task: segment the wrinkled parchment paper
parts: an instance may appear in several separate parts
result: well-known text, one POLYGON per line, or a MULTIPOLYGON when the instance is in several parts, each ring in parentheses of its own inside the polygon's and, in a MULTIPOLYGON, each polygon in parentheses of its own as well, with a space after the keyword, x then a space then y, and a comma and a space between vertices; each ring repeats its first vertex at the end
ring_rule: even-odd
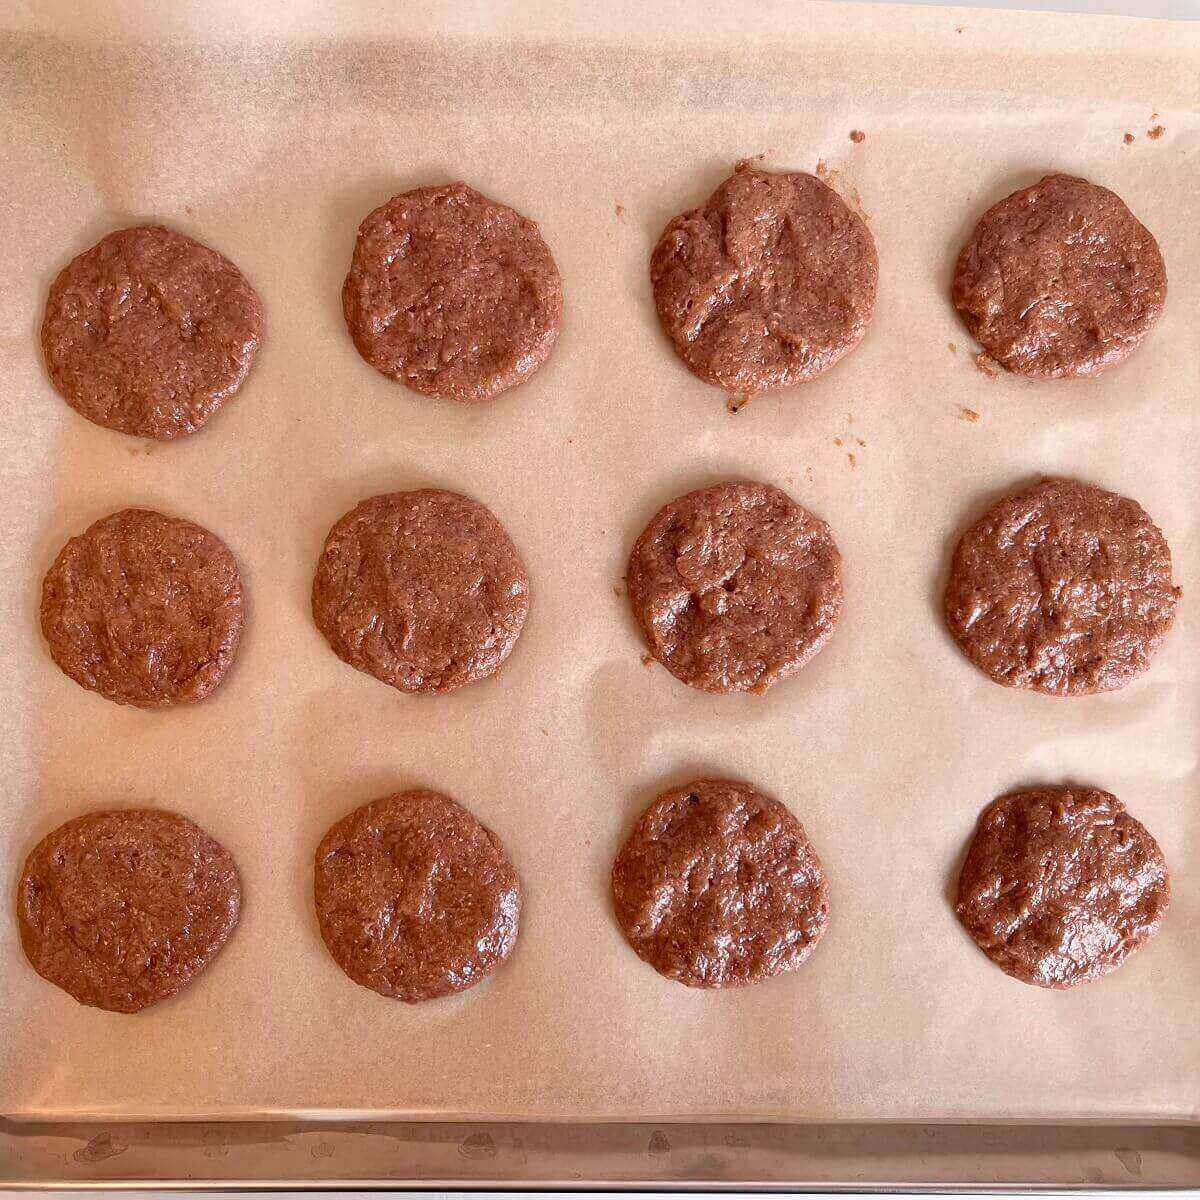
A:
POLYGON ((9 898, 27 850, 61 820, 98 806, 160 804, 192 816, 233 851, 245 878, 244 920, 224 954, 185 994, 133 1018, 80 1008, 25 966, 7 899, 0 927, 0 1111, 18 1115, 163 1117, 342 1112, 432 1117, 893 1119, 1186 1118, 1200 1114, 1200 819, 1198 805, 1200 310, 1200 29, 1129 20, 833 5, 570 4, 501 5, 274 10, 245 15, 226 3, 86 10, 62 2, 6 17, 0 74, 0 140, 7 161, 0 210, 0 442, 4 487, 0 574, 3 791, 0 857, 9 898), (671 215, 702 200, 740 156, 763 154, 768 167, 821 170, 868 213, 881 258, 877 316, 862 347, 818 383, 754 401, 737 416, 680 365, 656 325, 647 278, 648 251, 671 215), (1138 498, 1167 533, 1185 595, 1178 624, 1148 675, 1119 694, 1064 701, 997 688, 965 661, 942 630, 938 602, 952 541, 989 500, 1043 472, 1073 474, 1138 498), (359 219, 397 190, 460 177, 538 221, 562 271, 567 306, 558 350, 531 383, 486 406, 461 408, 420 398, 372 371, 356 356, 340 316, 340 289, 359 219), (845 558, 847 607, 837 636, 808 668, 764 697, 707 697, 648 667, 619 584, 631 541, 660 504, 689 488, 729 477, 768 479, 830 521, 845 558), (175 445, 148 444, 86 424, 54 394, 41 367, 35 332, 52 275, 111 228, 161 220, 234 258, 263 295, 269 333, 243 394, 200 434, 175 445), (609 912, 608 867, 633 818, 661 788, 704 773, 745 777, 794 808, 831 878, 832 922, 822 946, 800 972, 749 990, 705 994, 663 980, 626 948, 609 912), (491 505, 526 556, 534 600, 524 635, 501 677, 444 698, 408 698, 341 664, 311 624, 308 588, 330 524, 362 497, 423 484, 460 489, 491 505), (520 943, 503 971, 463 996, 411 1009, 352 985, 323 951, 311 906, 311 853, 327 825, 359 803, 413 784, 446 790, 501 835, 528 894, 520 943), (1159 839, 1175 872, 1174 904, 1160 936, 1112 978, 1064 995, 1019 985, 989 964, 959 928, 946 896, 981 806, 1016 785, 1065 779, 1114 790, 1159 839), (986 376, 946 297, 953 256, 984 207, 1051 168, 1080 173, 1114 188, 1159 238, 1171 276, 1167 315, 1130 362, 1091 382, 1049 384, 986 376), (242 562, 250 615, 236 669, 210 702, 172 713, 123 710, 72 685, 47 659, 35 618, 42 574, 65 538, 129 503, 190 517, 224 537, 242 562))

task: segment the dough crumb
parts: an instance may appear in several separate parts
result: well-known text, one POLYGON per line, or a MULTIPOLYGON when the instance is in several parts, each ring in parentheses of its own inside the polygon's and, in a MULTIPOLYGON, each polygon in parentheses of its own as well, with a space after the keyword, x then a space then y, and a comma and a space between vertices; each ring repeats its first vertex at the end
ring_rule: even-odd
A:
POLYGON ((859 447, 865 448, 867 444, 864 439, 860 438, 855 438, 856 441, 859 447))
POLYGON ((1157 140, 1163 136, 1166 131, 1164 125, 1159 124, 1152 127, 1147 130, 1147 137, 1152 140, 1157 140))
POLYGON ((1135 135, 1127 131, 1124 135, 1124 143, 1128 145, 1133 143, 1135 140, 1135 135))
POLYGON ((614 584, 613 587, 613 592, 615 596, 620 597, 623 595, 623 591, 620 585, 614 584))
POLYGON ((653 657, 647 654, 643 654, 641 657, 641 661, 643 666, 648 668, 652 666, 654 662, 653 657))
POLYGON ((842 438, 834 438, 832 443, 836 446, 841 447, 845 444, 842 438))
POLYGON ((861 130, 855 129, 850 131, 849 136, 850 139, 853 143, 858 144, 862 143, 866 138, 866 133, 861 130))
POLYGON ((977 367, 984 375, 990 379, 994 379, 999 378, 1001 371, 1000 364, 985 352, 981 352, 975 358, 975 363, 977 367))
POLYGON ((618 219, 623 218, 626 210, 622 204, 616 202, 615 207, 615 214, 618 219))
POLYGON ((857 459, 855 454, 848 451, 847 455, 849 463, 851 469, 855 469, 857 465, 857 459))
POLYGON ((972 423, 977 423, 980 419, 980 412, 967 407, 961 407, 961 418, 965 421, 972 423))
POLYGON ((950 353, 956 353, 957 349, 956 343, 952 341, 947 343, 950 353))
POLYGON ((736 414, 747 405, 752 397, 748 394, 731 394, 727 395, 726 407, 731 414, 736 414))

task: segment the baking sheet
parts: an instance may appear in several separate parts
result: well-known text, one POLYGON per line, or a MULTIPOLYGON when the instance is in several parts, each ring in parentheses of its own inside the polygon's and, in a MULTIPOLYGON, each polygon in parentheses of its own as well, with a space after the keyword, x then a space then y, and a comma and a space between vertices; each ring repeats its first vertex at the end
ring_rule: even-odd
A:
POLYGON ((366 6, 239 13, 222 4, 79 11, 64 2, 6 14, 0 122, 9 167, 0 223, 0 440, 5 486, 0 597, 4 792, 0 855, 10 896, 24 855, 49 828, 97 805, 162 803, 194 817, 232 850, 244 875, 243 923, 217 963, 182 996, 131 1019, 80 1008, 25 967, 10 918, 0 922, 0 1111, 19 1116, 222 1117, 328 1113, 436 1118, 938 1120, 1197 1117, 1200 1112, 1197 646, 1200 307, 1200 36, 1193 26, 1127 20, 835 5, 629 5, 405 6, 405 19, 366 6), (670 215, 703 199, 739 157, 762 152, 772 168, 821 169, 867 211, 881 257, 877 317, 861 348, 823 379, 737 413, 681 367, 656 326, 645 270, 649 250, 670 215), (937 605, 949 547, 989 498, 1044 471, 1074 474, 1138 498, 1167 533, 1185 595, 1176 627, 1148 676, 1116 695, 1064 701, 998 689, 966 663, 942 630, 937 605), (338 295, 360 217, 398 190, 458 176, 538 220, 562 270, 567 307, 557 352, 531 383, 485 407, 456 408, 415 397, 362 364, 344 331, 338 295), (162 220, 233 257, 264 296, 269 333, 243 394, 201 434, 175 445, 147 444, 90 426, 57 399, 41 370, 35 334, 49 280, 66 261, 113 227, 162 220), (847 601, 839 633, 808 668, 764 697, 704 697, 647 666, 619 584, 630 542, 659 505, 688 488, 734 475, 776 482, 831 523, 845 559, 847 601), (606 890, 611 858, 634 817, 661 787, 712 772, 748 778, 798 812, 831 877, 832 925, 812 961, 796 974, 744 991, 703 994, 665 981, 631 954, 613 924, 606 890), (527 558, 534 602, 524 635, 501 677, 444 698, 403 697, 338 662, 312 626, 307 603, 313 565, 330 524, 363 496, 429 484, 460 489, 491 505, 527 558), (310 903, 312 850, 327 825, 358 803, 416 783, 448 791, 499 833, 523 876, 527 900, 519 947, 494 980, 456 998, 410 1009, 353 986, 323 952, 310 903), (1021 986, 990 966, 956 924, 946 894, 980 807, 1006 788, 1069 778, 1112 789, 1154 831, 1175 871, 1174 906, 1158 938, 1113 978, 1064 995, 1021 986), (954 253, 984 206, 1049 169, 1078 172, 1116 189, 1159 238, 1171 278, 1167 313, 1142 351, 1090 383, 1035 384, 984 375, 945 297, 954 253), (39 579, 63 540, 101 515, 134 502, 196 519, 228 540, 244 569, 250 617, 235 670, 210 702, 175 713, 124 711, 73 686, 49 663, 36 628, 39 579))

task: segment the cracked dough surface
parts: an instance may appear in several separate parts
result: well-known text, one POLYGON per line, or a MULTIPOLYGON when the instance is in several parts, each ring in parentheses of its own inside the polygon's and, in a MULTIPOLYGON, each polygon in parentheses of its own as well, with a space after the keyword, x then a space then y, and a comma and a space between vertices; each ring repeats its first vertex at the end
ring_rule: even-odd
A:
POLYGON ((1114 192, 1080 178, 1057 174, 1010 195, 985 212, 958 257, 952 288, 953 301, 970 331, 992 358, 1016 374, 1038 379, 1092 376, 1123 360, 1140 344, 1162 313, 1168 288, 1165 267, 1157 242, 1114 192))
POLYGON ((809 381, 834 365, 860 342, 874 311, 878 272, 876 249, 870 230, 833 190, 814 175, 771 173, 741 163, 702 206, 677 216, 668 224, 651 256, 650 275, 661 325, 686 365, 701 378, 734 394, 750 394, 809 381))
POLYGON ((612 889, 617 920, 635 952, 663 975, 692 987, 717 988, 750 985, 798 967, 810 956, 828 925, 828 891, 823 869, 798 819, 783 805, 743 783, 726 780, 700 780, 659 795, 642 816, 613 864, 612 889))
POLYGON ((228 851, 189 819, 162 810, 121 810, 86 814, 55 829, 28 855, 18 887, 17 912, 22 946, 34 970, 85 1005, 130 1014, 175 994, 208 966, 231 934, 239 918, 241 890, 237 869, 228 851))
POLYGON ((312 597, 314 620, 336 654, 345 662, 405 692, 444 693, 493 674, 515 646, 528 611, 529 589, 524 565, 509 536, 495 516, 482 504, 453 492, 427 489, 380 495, 363 501, 336 523, 327 537, 314 579, 312 597))
POLYGON ((53 384, 75 410, 98 425, 140 437, 168 440, 194 433, 241 387, 259 345, 264 323, 260 299, 242 273, 223 255, 181 234, 151 225, 116 231, 76 258, 58 276, 51 286, 40 333, 45 361, 53 384))
POLYGON ((837 623, 842 607, 841 557, 827 524, 772 485, 752 482, 728 482, 688 493, 660 509, 634 545, 625 577, 633 611, 653 656, 681 681, 710 692, 763 691, 804 666, 826 644, 837 623))
POLYGON ((1137 502, 1088 484, 1066 479, 1048 479, 998 502, 963 535, 955 551, 944 606, 948 630, 971 661, 998 683, 1058 695, 1078 695, 1119 689, 1144 672, 1172 625, 1180 592, 1173 584, 1170 550, 1161 532, 1137 502))
POLYGON ((413 1004, 467 989, 491 974, 511 952, 517 939, 522 897, 518 877, 499 840, 463 807, 437 792, 412 789, 357 808, 330 829, 316 850, 315 900, 322 937, 333 958, 353 981, 384 995, 413 1004))
POLYGON ((1156 841, 1115 796, 1101 790, 1076 787, 1054 787, 1019 792, 999 798, 983 811, 961 872, 956 908, 959 919, 982 950, 1005 972, 1029 984, 1060 989, 1073 987, 1113 972, 1157 931, 1171 899, 1166 862, 1156 841))
POLYGON ((421 393, 463 401, 485 400, 519 384, 535 372, 548 357, 558 337, 562 308, 562 288, 558 269, 536 224, 460 182, 440 187, 422 187, 396 196, 369 214, 360 225, 351 265, 343 289, 343 310, 349 332, 361 356, 378 371, 421 393))
POLYGON ((190 703, 204 699, 219 685, 234 660, 243 627, 244 611, 240 573, 232 553, 221 539, 193 522, 142 509, 125 509, 99 520, 65 545, 43 580, 40 624, 54 662, 75 682, 118 703, 148 708, 190 703))

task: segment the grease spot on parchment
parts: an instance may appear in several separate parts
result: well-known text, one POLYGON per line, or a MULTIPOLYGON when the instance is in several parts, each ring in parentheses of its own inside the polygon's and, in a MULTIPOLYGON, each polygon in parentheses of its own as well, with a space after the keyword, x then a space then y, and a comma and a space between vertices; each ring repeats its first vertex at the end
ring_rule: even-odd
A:
POLYGON ((75 1151, 73 1157, 75 1161, 83 1163, 98 1163, 114 1157, 123 1153, 128 1149, 127 1145, 121 1142, 110 1133, 106 1132, 98 1134, 89 1140, 85 1146, 75 1151))
POLYGON ((1115 1156, 1127 1172, 1132 1176, 1141 1177, 1142 1173, 1142 1157, 1140 1152, 1135 1149, 1118 1148, 1113 1151, 1115 1156))
POLYGON ((458 1147, 459 1155, 472 1160, 481 1160, 490 1159, 496 1156, 497 1149, 491 1136, 485 1132, 469 1135, 458 1147))
POLYGON ((648 1145, 648 1152, 651 1156, 659 1157, 670 1153, 671 1148, 671 1144, 665 1133, 660 1130, 655 1130, 650 1137, 648 1145))

